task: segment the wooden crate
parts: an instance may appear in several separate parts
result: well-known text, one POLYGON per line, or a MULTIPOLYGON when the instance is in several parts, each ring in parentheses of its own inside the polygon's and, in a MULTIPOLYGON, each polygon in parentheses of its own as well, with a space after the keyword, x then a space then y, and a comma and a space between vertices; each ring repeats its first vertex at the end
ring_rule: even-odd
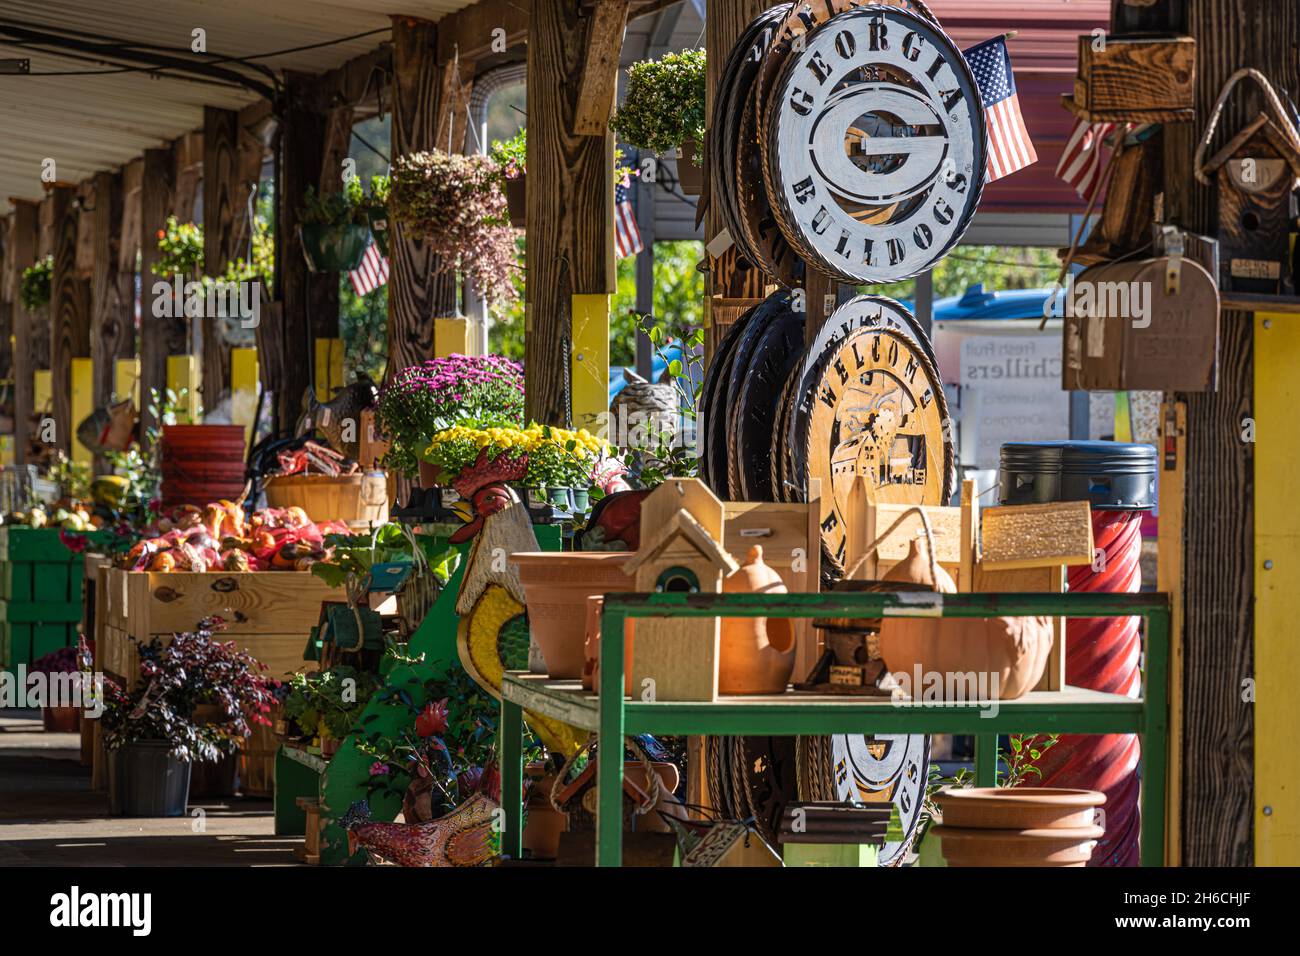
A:
POLYGON ((217 614, 228 622, 221 638, 234 641, 267 666, 267 675, 278 679, 297 671, 316 667, 303 661, 303 651, 311 629, 318 621, 321 601, 336 598, 339 593, 311 574, 295 572, 192 573, 129 572, 114 568, 104 572, 102 632, 98 655, 102 668, 133 683, 139 667, 135 641, 146 641, 156 636, 168 640, 173 633, 191 629, 203 618, 217 614))
POLYGON ((1074 85, 1073 105, 1099 118, 1122 119, 1140 119, 1142 114, 1189 110, 1193 108, 1196 42, 1192 37, 1160 38, 1100 38, 1087 34, 1078 37, 1078 70, 1074 85))

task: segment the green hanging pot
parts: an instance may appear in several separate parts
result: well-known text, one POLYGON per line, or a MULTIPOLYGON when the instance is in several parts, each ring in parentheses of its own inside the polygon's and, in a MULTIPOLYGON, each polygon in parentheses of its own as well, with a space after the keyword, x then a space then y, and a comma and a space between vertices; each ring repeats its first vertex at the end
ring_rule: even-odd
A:
POLYGON ((310 270, 315 273, 351 271, 359 265, 369 243, 370 229, 367 225, 335 225, 311 224, 298 226, 298 232, 304 255, 310 270))
POLYGON ((367 216, 371 233, 380 252, 385 257, 389 256, 389 239, 391 223, 387 207, 382 205, 375 205, 367 208, 367 216))

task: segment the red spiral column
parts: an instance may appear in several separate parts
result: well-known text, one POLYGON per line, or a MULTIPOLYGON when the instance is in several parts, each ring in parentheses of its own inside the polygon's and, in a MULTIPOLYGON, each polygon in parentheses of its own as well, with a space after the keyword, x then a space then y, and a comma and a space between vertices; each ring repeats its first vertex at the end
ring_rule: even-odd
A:
MULTIPOLYGON (((1132 734, 1066 735, 1038 761, 1042 776, 1031 785, 1091 789, 1105 792, 1105 833, 1094 850, 1089 866, 1137 866, 1139 862, 1139 736, 1132 734)), ((1071 619, 1067 622, 1066 679, 1070 685, 1137 698, 1140 692, 1140 617, 1122 618, 1071 619)), ((1068 579, 1070 592, 1137 592, 1141 587, 1141 511, 1092 511, 1095 548, 1104 555, 1091 566, 1071 567, 1068 579)))

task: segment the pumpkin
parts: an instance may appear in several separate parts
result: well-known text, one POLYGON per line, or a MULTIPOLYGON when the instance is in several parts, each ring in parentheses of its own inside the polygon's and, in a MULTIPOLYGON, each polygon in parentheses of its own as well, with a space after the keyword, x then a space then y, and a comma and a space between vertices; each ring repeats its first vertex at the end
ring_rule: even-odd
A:
MULTIPOLYGON (((981 619, 900 617, 884 617, 880 633, 881 652, 887 666, 913 698, 925 700, 1006 700, 1019 698, 1040 682, 1054 641, 1051 618, 1036 616, 981 619)), ((928 544, 920 537, 912 542, 908 557, 885 573, 883 580, 927 585, 941 593, 955 593, 955 583, 942 567, 936 565, 938 583, 931 571, 928 544)))

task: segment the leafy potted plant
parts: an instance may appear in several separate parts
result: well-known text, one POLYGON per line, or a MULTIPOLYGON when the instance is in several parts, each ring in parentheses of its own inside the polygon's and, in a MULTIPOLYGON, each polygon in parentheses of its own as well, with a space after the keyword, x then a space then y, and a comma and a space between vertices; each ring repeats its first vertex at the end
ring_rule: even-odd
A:
POLYGON ((386 257, 389 255, 389 221, 388 204, 390 192, 390 178, 385 175, 374 175, 371 179, 370 191, 366 208, 366 212, 372 236, 381 254, 386 257))
POLYGON ((526 128, 522 128, 511 138, 504 141, 494 141, 488 155, 499 168, 503 179, 503 186, 508 208, 510 225, 516 228, 524 228, 526 220, 526 128))
POLYGON ((37 311, 49 304, 51 298, 52 256, 46 256, 24 270, 21 277, 20 298, 25 309, 29 311, 37 311))
POLYGON ((48 732, 75 732, 79 730, 81 709, 74 704, 56 704, 53 700, 53 688, 56 683, 67 686, 71 683, 69 679, 57 675, 72 675, 80 670, 76 647, 65 647, 46 654, 34 662, 30 669, 30 674, 42 674, 46 677, 47 697, 42 706, 42 718, 44 730, 48 732))
POLYGON ((427 463, 421 467, 421 457, 434 434, 459 422, 472 422, 487 426, 520 426, 524 413, 524 381, 522 365, 500 356, 467 356, 455 354, 408 367, 400 371, 381 389, 377 420, 391 443, 385 465, 411 478, 418 473, 424 488, 440 484, 436 469, 427 463))
POLYGON ((370 240, 369 204, 366 200, 359 179, 355 177, 349 180, 341 192, 319 195, 313 187, 308 187, 299 210, 299 237, 309 268, 314 272, 346 272, 358 267, 370 240))
POLYGON ((628 69, 629 80, 625 99, 609 123, 621 140, 640 149, 662 154, 673 149, 678 150, 678 176, 683 192, 689 195, 698 195, 702 189, 703 175, 700 151, 704 142, 705 117, 706 56, 703 48, 666 54, 662 58, 635 62, 628 69))
POLYGON ((421 241, 436 258, 439 270, 454 270, 471 278, 489 302, 502 302, 515 294, 511 278, 517 266, 517 249, 497 166, 488 156, 464 156, 436 150, 403 155, 394 162, 390 184, 390 212, 402 224, 405 234, 421 241))
POLYGON ((134 816, 181 816, 186 812, 192 764, 215 761, 224 753, 233 753, 251 733, 250 721, 269 725, 268 715, 273 698, 272 683, 262 675, 263 665, 232 642, 222 643, 213 634, 224 625, 216 619, 205 619, 194 631, 176 634, 166 646, 158 637, 140 647, 140 680, 130 692, 105 679, 104 736, 109 755, 110 808, 113 813, 134 816), (218 718, 202 722, 194 714, 206 705, 215 708, 218 718))

